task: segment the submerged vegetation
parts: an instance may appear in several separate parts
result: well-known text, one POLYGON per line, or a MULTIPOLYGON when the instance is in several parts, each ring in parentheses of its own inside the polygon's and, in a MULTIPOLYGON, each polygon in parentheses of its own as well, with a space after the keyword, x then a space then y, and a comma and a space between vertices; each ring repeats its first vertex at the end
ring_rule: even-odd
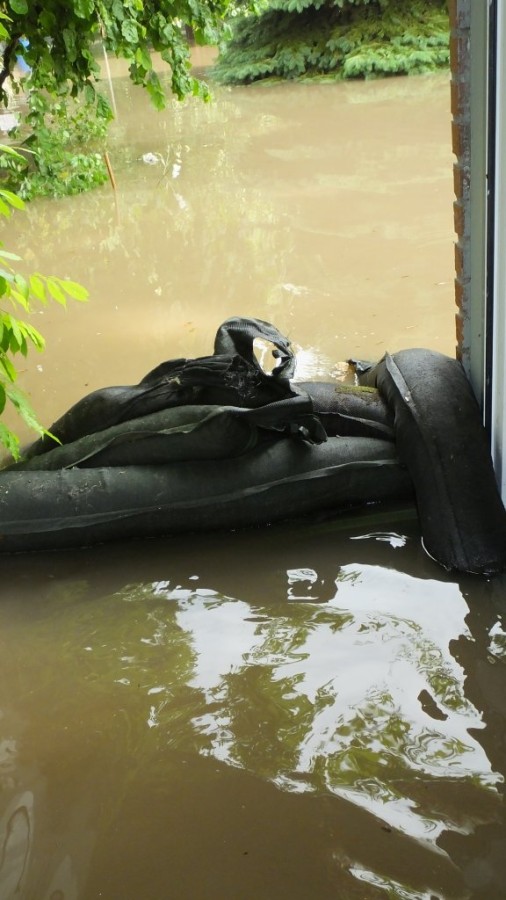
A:
POLYGON ((33 151, 24 162, 10 160, 6 163, 8 187, 28 199, 41 194, 56 196, 76 193, 102 183, 107 177, 103 154, 107 123, 112 114, 105 99, 95 87, 101 73, 97 57, 103 50, 128 61, 131 81, 145 88, 156 108, 163 109, 170 94, 180 99, 190 94, 208 99, 208 87, 192 75, 188 33, 200 44, 218 44, 229 0, 178 0, 177 7, 169 0, 46 0, 36 3, 27 0, 0 0, 0 101, 7 107, 21 97, 19 126, 11 135, 17 146, 33 151), (153 51, 171 68, 168 89, 155 70, 153 51))
POLYGON ((365 78, 398 74, 424 73, 449 64, 449 21, 446 0, 268 0, 268 5, 257 15, 242 15, 235 20, 232 40, 223 48, 213 73, 215 78, 223 83, 236 84, 271 78, 283 79, 320 78, 334 79, 365 78))
POLYGON ((45 94, 34 92, 27 97, 27 111, 15 137, 22 152, 15 156, 0 154, 0 175, 3 186, 18 193, 24 200, 30 200, 37 196, 61 197, 82 192, 105 182, 108 178, 104 154, 108 124, 111 118, 111 112, 107 104, 100 95, 89 102, 67 98, 52 98, 45 94))

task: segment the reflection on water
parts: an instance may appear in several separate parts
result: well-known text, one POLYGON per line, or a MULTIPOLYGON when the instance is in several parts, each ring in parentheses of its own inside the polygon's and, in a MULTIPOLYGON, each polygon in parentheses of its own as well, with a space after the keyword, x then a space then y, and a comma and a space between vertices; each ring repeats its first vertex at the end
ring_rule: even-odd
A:
MULTIPOLYGON (((504 583, 450 577, 424 556, 412 511, 370 511, 357 517, 219 535, 152 541, 79 552, 4 558, 0 596, 0 900, 160 900, 337 900, 452 900, 505 898, 506 832, 504 825, 506 612, 504 583)), ((46 422, 87 391, 108 383, 132 383, 164 358, 209 354, 216 328, 229 315, 253 315, 273 321, 298 344, 299 378, 346 378, 344 359, 422 344, 453 353, 452 199, 448 88, 445 75, 360 84, 216 89, 216 102, 208 107, 189 101, 157 116, 131 85, 117 77, 113 83, 118 111, 111 157, 119 187, 55 203, 35 202, 10 235, 33 269, 69 275, 91 287, 91 303, 37 313, 36 322, 49 337, 47 356, 30 361, 23 379, 46 422)))
MULTIPOLYGON (((468 727, 481 727, 480 718, 462 694, 462 671, 448 656, 449 639, 462 627, 466 606, 456 586, 418 580, 376 567, 343 566, 336 577, 337 593, 324 607, 283 605, 281 612, 225 598, 210 589, 181 589, 164 582, 152 586, 153 595, 177 602, 175 620, 168 633, 165 620, 154 618, 151 637, 142 639, 146 645, 171 644, 170 630, 187 635, 195 658, 188 684, 200 691, 204 703, 199 710, 192 707, 192 725, 201 742, 200 752, 267 778, 284 789, 326 791, 350 798, 385 819, 389 825, 415 837, 437 837, 445 825, 462 825, 458 811, 431 810, 432 792, 409 784, 419 779, 467 779, 480 788, 498 783, 481 748, 468 734, 468 727), (445 725, 429 714, 420 721, 419 696, 423 691, 444 714, 445 725)), ((173 686, 150 688, 161 696, 150 707, 149 724, 160 725, 165 717, 173 686)), ((145 602, 150 590, 142 585, 138 593, 127 588, 127 599, 145 602)))
POLYGON ((0 773, 4 814, 0 821, 0 898, 11 898, 16 877, 23 885, 21 896, 222 898, 294 897, 407 898, 501 898, 501 860, 493 848, 504 843, 502 795, 504 772, 504 608, 501 584, 446 577, 423 554, 414 517, 371 513, 370 519, 272 528, 266 531, 134 544, 80 552, 30 557, 29 565, 7 558, 0 595, 0 625, 3 678, 0 687, 0 773))

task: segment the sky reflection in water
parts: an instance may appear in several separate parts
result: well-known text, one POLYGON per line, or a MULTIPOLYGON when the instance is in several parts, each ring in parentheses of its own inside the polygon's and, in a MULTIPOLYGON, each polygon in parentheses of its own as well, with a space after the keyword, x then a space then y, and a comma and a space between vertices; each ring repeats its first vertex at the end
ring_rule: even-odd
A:
MULTIPOLYGON (((254 603, 222 596, 210 588, 183 589, 162 581, 152 585, 152 596, 176 603, 175 617, 169 626, 158 608, 151 635, 141 640, 170 647, 175 633, 187 642, 193 658, 186 683, 195 697, 188 712, 200 753, 267 778, 284 790, 326 792, 346 797, 384 819, 391 827, 413 836, 435 840, 444 828, 468 829, 465 812, 445 807, 436 787, 467 780, 475 792, 492 791, 502 777, 493 772, 484 750, 468 730, 482 728, 481 716, 464 695, 464 672, 449 652, 450 640, 459 635, 470 636, 465 623, 467 606, 457 584, 422 579, 380 566, 348 564, 337 572, 334 598, 322 605, 300 600, 288 604, 254 603)), ((169 712, 173 687, 150 686, 149 724, 171 731, 171 743, 179 742, 169 712)), ((298 571, 297 588, 314 586, 316 573, 312 569, 298 571)), ((287 599, 293 599, 294 573, 286 572, 287 599)))
POLYGON ((424 556, 414 520, 403 520, 402 534, 374 510, 365 518, 228 534, 225 548, 222 535, 149 542, 76 553, 32 557, 29 567, 7 558, 0 595, 0 638, 4 677, 0 687, 0 778, 5 801, 0 819, 0 843, 12 815, 28 792, 35 826, 29 873, 32 884, 44 883, 46 868, 61 874, 71 858, 72 878, 82 886, 73 896, 90 900, 106 887, 105 896, 156 896, 170 876, 180 880, 179 898, 234 898, 243 882, 239 860, 256 847, 256 880, 248 882, 247 900, 267 896, 289 881, 292 896, 299 900, 316 880, 318 898, 380 899, 470 898, 459 871, 472 863, 485 885, 501 874, 487 855, 502 835, 501 678, 506 629, 500 609, 501 585, 454 580, 424 556), (216 892, 198 885, 198 871, 187 874, 194 845, 206 856, 207 871, 217 873, 216 892), (272 876, 271 854, 287 859, 287 868, 272 876), (237 840, 237 871, 226 848, 237 840), (139 866, 142 831, 143 877, 134 875, 139 866))

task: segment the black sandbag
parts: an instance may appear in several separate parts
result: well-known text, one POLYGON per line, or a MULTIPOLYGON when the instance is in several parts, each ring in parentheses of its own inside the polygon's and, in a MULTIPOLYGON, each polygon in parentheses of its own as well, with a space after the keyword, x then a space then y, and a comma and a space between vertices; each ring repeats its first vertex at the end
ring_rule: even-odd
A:
POLYGON ((258 440, 258 430, 244 410, 214 406, 200 406, 194 405, 171 408, 119 424, 55 448, 50 451, 19 462, 8 467, 8 471, 48 471, 76 467, 94 468, 108 466, 161 465, 183 460, 222 459, 239 455, 253 448, 258 440))
POLYGON ((90 393, 80 400, 48 428, 49 434, 44 435, 24 451, 24 457, 32 457, 52 450, 58 443, 65 444, 133 419, 172 407, 191 404, 226 405, 248 408, 263 408, 262 427, 281 430, 278 414, 281 408, 278 403, 291 401, 289 417, 291 431, 295 431, 300 417, 303 439, 321 441, 326 438, 318 419, 312 415, 312 402, 302 391, 290 384, 288 376, 294 372, 294 358, 288 340, 281 335, 274 326, 261 320, 233 318, 222 324, 217 332, 214 355, 195 359, 177 359, 164 362, 151 371, 136 385, 107 387, 90 393), (272 342, 281 363, 271 374, 263 372, 253 352, 254 339, 260 337, 272 342), (271 404, 273 409, 271 419, 267 408, 271 404))
POLYGON ((314 413, 318 416, 328 436, 350 436, 373 437, 394 441, 393 415, 378 390, 371 387, 363 387, 333 382, 303 382, 296 385, 312 399, 314 413))
POLYGON ((498 491, 491 458, 479 408, 469 383, 459 362, 435 352, 426 350, 406 350, 385 357, 377 366, 364 376, 367 384, 376 384, 393 413, 396 446, 401 460, 410 472, 414 485, 424 545, 428 553, 448 569, 488 575, 506 570, 506 513, 498 491))
POLYGON ((395 459, 396 448, 414 482, 425 548, 447 568, 490 574, 506 569, 506 515, 497 488, 479 410, 462 368, 457 362, 432 351, 412 350, 385 357, 377 366, 362 364, 361 389, 330 383, 293 383, 294 359, 289 343, 273 326, 256 319, 229 319, 217 331, 214 357, 164 362, 134 386, 103 389, 85 397, 51 427, 63 446, 46 436, 30 448, 27 460, 0 474, 0 530, 3 550, 72 546, 123 537, 264 523, 309 512, 411 496, 410 479, 395 459), (272 343, 280 364, 270 375, 262 371, 252 346, 257 336, 272 343), (318 447, 310 444, 325 441, 327 434, 344 435, 318 447))
POLYGON ((215 339, 214 350, 215 355, 224 355, 233 356, 237 354, 255 368, 259 366, 254 350, 254 340, 259 339, 270 342, 275 348, 273 356, 279 361, 271 376, 275 382, 287 384, 293 376, 295 369, 295 359, 289 340, 279 332, 277 328, 270 323, 263 320, 239 317, 230 317, 218 329, 215 339))
POLYGON ((313 445, 287 439, 264 442, 249 453, 238 458, 220 461, 176 462, 170 465, 61 470, 48 472, 4 471, 0 479, 0 552, 8 552, 75 547, 119 539, 253 526, 328 510, 337 510, 378 501, 412 500, 412 485, 406 469, 400 465, 393 444, 378 440, 358 438, 331 438, 325 444, 313 445))

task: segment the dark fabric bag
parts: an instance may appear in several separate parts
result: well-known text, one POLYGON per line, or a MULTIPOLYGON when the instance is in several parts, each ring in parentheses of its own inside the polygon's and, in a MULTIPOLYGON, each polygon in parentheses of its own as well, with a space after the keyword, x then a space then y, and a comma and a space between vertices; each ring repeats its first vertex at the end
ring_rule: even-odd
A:
POLYGON ((28 458, 51 450, 59 443, 66 444, 134 419, 177 406, 200 405, 234 406, 258 411, 257 417, 252 411, 251 420, 267 429, 296 434, 311 442, 322 442, 326 436, 318 418, 314 415, 310 398, 289 382, 294 370, 294 357, 287 340, 271 324, 255 319, 230 319, 221 326, 215 339, 215 355, 192 360, 180 359, 164 362, 146 375, 138 385, 110 387, 94 391, 79 401, 47 429, 53 437, 46 435, 27 448, 24 455, 28 458), (280 364, 270 374, 264 373, 254 354, 255 338, 271 341, 280 364))
POLYGON ((246 452, 254 447, 258 440, 258 427, 249 419, 247 410, 213 406, 194 406, 174 407, 121 423, 61 445, 57 445, 51 451, 35 455, 25 461, 10 466, 8 470, 37 471, 52 471, 77 467, 86 468, 168 464, 177 461, 196 461, 204 459, 220 459, 233 457, 246 452))

